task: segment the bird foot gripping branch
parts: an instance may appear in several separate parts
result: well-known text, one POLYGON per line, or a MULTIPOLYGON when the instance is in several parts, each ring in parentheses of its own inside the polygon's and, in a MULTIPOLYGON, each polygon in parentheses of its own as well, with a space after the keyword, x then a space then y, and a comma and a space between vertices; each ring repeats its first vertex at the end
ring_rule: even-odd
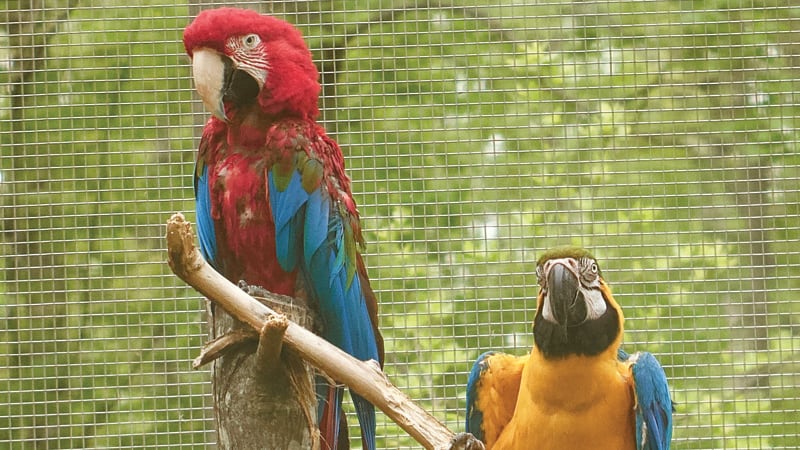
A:
POLYGON ((459 433, 454 436, 451 441, 451 450, 485 450, 485 447, 483 443, 470 433, 462 432, 464 433, 459 433))

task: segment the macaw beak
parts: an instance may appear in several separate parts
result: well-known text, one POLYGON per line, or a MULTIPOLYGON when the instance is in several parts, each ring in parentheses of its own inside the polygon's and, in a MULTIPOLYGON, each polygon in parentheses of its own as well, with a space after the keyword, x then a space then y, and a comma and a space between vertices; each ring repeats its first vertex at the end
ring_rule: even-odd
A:
POLYGON ((196 88, 207 110, 220 120, 228 122, 223 99, 233 71, 232 65, 229 59, 224 57, 216 51, 208 48, 198 48, 193 51, 193 76, 196 88))
POLYGON ((568 327, 581 324, 586 320, 587 306, 582 291, 578 273, 575 268, 571 267, 564 262, 557 261, 550 267, 546 276, 547 294, 544 307, 550 313, 545 315, 546 320, 550 316, 550 320, 560 326, 564 336, 566 336, 568 327))

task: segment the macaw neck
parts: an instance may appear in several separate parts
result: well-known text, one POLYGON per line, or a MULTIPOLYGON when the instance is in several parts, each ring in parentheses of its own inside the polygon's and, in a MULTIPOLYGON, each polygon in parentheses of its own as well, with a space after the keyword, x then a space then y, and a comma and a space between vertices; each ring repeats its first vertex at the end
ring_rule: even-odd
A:
POLYGON ((534 321, 534 335, 535 349, 541 353, 550 360, 555 360, 573 355, 599 356, 613 348, 613 354, 619 346, 624 332, 624 316, 608 290, 603 285, 599 288, 603 291, 607 306, 605 312, 596 318, 566 327, 544 318, 542 294, 539 295, 537 312, 534 321))
POLYGON ((245 123, 239 124, 229 123, 227 127, 227 143, 230 148, 240 148, 254 150, 263 147, 266 140, 266 135, 267 127, 260 127, 245 123))
POLYGON ((234 109, 230 108, 226 108, 226 113, 228 120, 225 124, 225 128, 227 133, 226 138, 227 143, 230 148, 235 148, 255 150, 261 149, 266 141, 266 136, 272 124, 284 118, 292 117, 292 114, 284 114, 274 115, 264 113, 255 102, 251 105, 234 109))

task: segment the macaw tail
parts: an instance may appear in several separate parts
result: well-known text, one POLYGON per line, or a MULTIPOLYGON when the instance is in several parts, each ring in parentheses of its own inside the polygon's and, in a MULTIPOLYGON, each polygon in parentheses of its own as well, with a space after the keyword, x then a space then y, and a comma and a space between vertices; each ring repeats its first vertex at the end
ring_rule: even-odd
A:
POLYGON ((328 383, 323 377, 317 377, 318 415, 318 423, 322 450, 345 450, 349 449, 349 444, 346 439, 342 442, 340 434, 340 430, 344 428, 343 434, 347 434, 346 430, 347 426, 341 407, 343 388, 338 387, 328 383))
POLYGON ((376 416, 374 406, 368 401, 355 393, 351 391, 351 397, 352 397, 360 425, 362 437, 362 443, 364 450, 376 450, 376 438, 375 434, 376 426, 376 416))
MULTIPOLYGON (((349 450, 348 430, 345 416, 342 410, 343 388, 329 384, 325 379, 318 377, 317 385, 318 405, 318 420, 321 442, 321 449, 326 450, 349 450)), ((376 439, 375 435, 376 423, 376 417, 374 406, 369 402, 351 391, 351 396, 353 400, 361 429, 362 445, 364 450, 376 450, 376 439)))

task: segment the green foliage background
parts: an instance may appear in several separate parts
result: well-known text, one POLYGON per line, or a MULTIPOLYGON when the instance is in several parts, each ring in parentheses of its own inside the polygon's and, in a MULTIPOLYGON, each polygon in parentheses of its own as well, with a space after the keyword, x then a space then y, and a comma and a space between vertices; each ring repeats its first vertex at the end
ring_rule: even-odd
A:
MULTIPOLYGON (((544 249, 567 242, 592 248, 627 315, 626 348, 653 351, 666 368, 678 406, 674 448, 793 448, 800 434, 800 351, 797 289, 800 270, 798 111, 799 7, 776 1, 666 1, 570 2, 414 1, 347 0, 256 4, 300 26, 324 74, 324 124, 343 145, 369 243, 367 263, 381 302, 382 327, 387 340, 387 371, 394 382, 455 430, 462 431, 465 376, 476 356, 489 348, 522 354, 530 346, 536 284, 533 263, 544 249)), ((0 191, 2 246, 0 404, 0 448, 204 447, 214 442, 206 372, 190 372, 189 365, 204 337, 202 299, 172 276, 164 263, 163 224, 173 211, 192 212, 191 172, 199 129, 205 115, 194 101, 187 58, 182 54, 181 31, 198 7, 148 0, 134 6, 117 0, 11 1, 0 15, 0 191)), ((388 420, 380 426, 381 448, 417 448, 388 420)))

